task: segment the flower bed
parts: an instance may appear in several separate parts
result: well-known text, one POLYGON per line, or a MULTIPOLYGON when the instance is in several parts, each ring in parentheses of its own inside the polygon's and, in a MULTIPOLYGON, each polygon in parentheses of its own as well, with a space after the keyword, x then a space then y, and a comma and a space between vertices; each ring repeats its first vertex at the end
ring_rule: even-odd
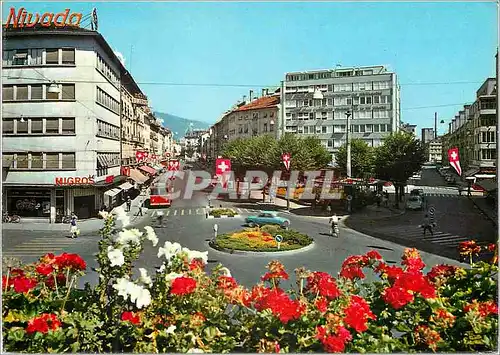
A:
POLYGON ((234 210, 227 208, 217 208, 215 209, 211 209, 209 212, 209 216, 213 216, 215 218, 219 218, 223 216, 233 217, 237 215, 237 214, 234 210))
POLYGON ((98 286, 75 289, 77 279, 86 269, 86 263, 76 254, 45 255, 36 263, 19 267, 9 264, 2 280, 3 343, 5 352, 109 352, 166 353, 189 352, 368 352, 484 352, 497 350, 497 265, 481 262, 467 269, 446 265, 436 265, 427 273, 422 272, 424 265, 416 249, 406 249, 400 266, 386 264, 376 251, 347 257, 338 276, 302 268, 295 270, 296 286, 287 291, 280 287, 280 281, 289 279, 288 273, 278 261, 270 262, 261 283, 249 288, 239 285, 228 270, 219 265, 208 274, 205 270, 209 253, 190 250, 176 243, 167 242, 157 250, 161 266, 154 276, 141 269, 138 278, 132 278, 132 265, 138 258, 147 238, 155 246, 159 242, 152 228, 124 230, 115 229, 113 216, 107 216, 99 245, 98 266, 99 279, 98 286), (378 282, 364 282, 365 272, 378 274, 378 282))
POLYGON ((290 229, 286 230, 274 225, 266 225, 259 228, 249 228, 228 234, 219 235, 211 245, 217 249, 238 250, 243 251, 266 252, 271 252, 293 250, 299 249, 309 245, 313 242, 313 239, 306 235, 290 229), (280 249, 277 248, 277 243, 274 237, 278 234, 282 236, 283 240, 280 244, 280 249))

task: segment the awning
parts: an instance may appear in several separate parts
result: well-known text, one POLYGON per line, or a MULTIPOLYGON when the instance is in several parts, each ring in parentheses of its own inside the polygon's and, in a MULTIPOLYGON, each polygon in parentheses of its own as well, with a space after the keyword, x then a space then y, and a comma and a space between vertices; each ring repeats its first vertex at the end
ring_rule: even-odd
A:
POLYGON ((126 182, 117 187, 120 189, 126 191, 134 187, 133 186, 133 185, 128 182, 126 182))
POLYGON ((156 170, 150 167, 145 165, 146 166, 143 166, 139 167, 139 169, 148 173, 154 175, 156 174, 156 170))
POLYGON ((467 177, 472 176, 473 176, 480 171, 479 169, 475 168, 471 168, 466 171, 464 175, 467 177))
POLYGON ((159 171, 163 169, 164 167, 160 165, 156 165, 154 168, 159 171))
POLYGON ((491 191, 497 189, 498 187, 498 183, 496 179, 486 179, 484 180, 480 180, 476 182, 476 184, 482 187, 487 191, 491 191))
POLYGON ((118 188, 115 188, 108 190, 104 192, 104 195, 109 195, 107 196, 113 197, 120 193, 122 191, 118 188))
POLYGON ((130 169, 130 178, 134 180, 137 183, 142 184, 148 180, 148 177, 144 176, 139 170, 135 169, 130 169))

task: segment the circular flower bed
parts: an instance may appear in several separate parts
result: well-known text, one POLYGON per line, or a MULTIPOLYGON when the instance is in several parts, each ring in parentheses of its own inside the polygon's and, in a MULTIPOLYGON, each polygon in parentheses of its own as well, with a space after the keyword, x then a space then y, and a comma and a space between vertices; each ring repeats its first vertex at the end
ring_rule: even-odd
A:
POLYGON ((270 252, 296 250, 307 246, 314 242, 312 238, 306 235, 290 229, 286 230, 278 226, 272 225, 265 225, 265 226, 253 228, 245 228, 244 230, 238 231, 232 233, 219 235, 215 240, 211 242, 211 246, 217 249, 223 249, 258 252, 270 252), (280 235, 284 238, 280 245, 280 249, 278 249, 278 244, 275 239, 275 235, 280 235))
POLYGON ((210 210, 209 215, 212 216, 216 217, 227 216, 233 217, 238 214, 233 210, 228 208, 216 208, 218 209, 214 209, 210 210))

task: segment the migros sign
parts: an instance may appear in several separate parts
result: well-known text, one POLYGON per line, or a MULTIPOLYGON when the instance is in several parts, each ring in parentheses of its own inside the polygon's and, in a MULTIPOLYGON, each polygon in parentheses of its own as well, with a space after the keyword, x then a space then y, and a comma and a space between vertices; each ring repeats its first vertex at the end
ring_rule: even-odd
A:
POLYGON ((4 23, 5 28, 29 28, 34 27, 38 24, 45 27, 50 27, 53 25, 60 28, 69 26, 74 27, 79 27, 82 16, 82 13, 74 13, 70 14, 70 9, 65 9, 65 11, 56 14, 47 12, 42 14, 36 13, 35 14, 29 13, 22 7, 18 9, 17 15, 15 7, 11 7, 5 25, 4 23))
POLYGON ((56 177, 55 180, 55 185, 58 186, 62 186, 83 185, 91 185, 95 183, 94 178, 92 175, 88 177, 56 177))

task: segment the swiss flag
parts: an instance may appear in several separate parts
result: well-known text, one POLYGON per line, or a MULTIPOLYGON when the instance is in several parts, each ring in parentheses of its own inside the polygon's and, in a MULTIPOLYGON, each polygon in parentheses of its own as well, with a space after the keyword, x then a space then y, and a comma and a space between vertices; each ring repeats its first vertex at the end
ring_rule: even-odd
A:
POLYGON ((168 171, 178 171, 180 167, 179 160, 170 160, 168 166, 168 171))
POLYGON ((114 179, 114 175, 110 175, 105 178, 105 183, 109 184, 112 183, 113 183, 114 179))
POLYGON ((222 175, 226 173, 231 171, 231 163, 230 159, 216 159, 216 175, 222 175))
POLYGON ((452 165, 456 171, 459 176, 463 175, 462 174, 462 170, 460 164, 459 153, 459 149, 455 147, 448 150, 448 154, 450 165, 452 165))
POLYGON ((291 157, 289 153, 284 153, 283 152, 282 157, 283 165, 284 163, 286 169, 289 170, 290 168, 291 157))
POLYGON ((139 162, 145 159, 145 157, 146 157, 144 152, 138 151, 136 153, 136 160, 139 162))

